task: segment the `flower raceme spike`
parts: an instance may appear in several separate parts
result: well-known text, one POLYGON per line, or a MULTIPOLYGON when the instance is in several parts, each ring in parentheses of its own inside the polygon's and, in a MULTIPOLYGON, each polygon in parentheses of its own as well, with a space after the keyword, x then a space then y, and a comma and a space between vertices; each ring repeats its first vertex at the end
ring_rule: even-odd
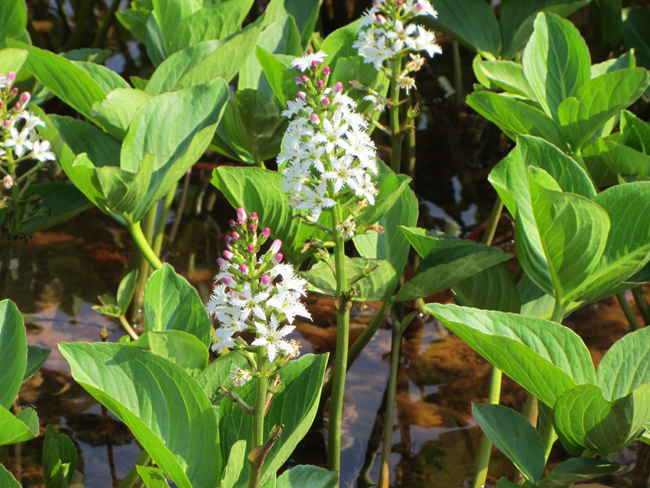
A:
POLYGON ((314 221, 318 220, 323 210, 328 209, 337 204, 336 195, 346 187, 354 193, 359 201, 366 201, 372 205, 377 191, 370 176, 377 174, 375 145, 366 131, 367 125, 365 118, 355 111, 356 104, 343 90, 343 84, 337 81, 332 88, 326 87, 330 69, 323 68, 322 63, 327 54, 320 52, 313 54, 306 54, 294 60, 291 66, 304 73, 302 89, 295 100, 287 102, 288 109, 281 114, 291 119, 283 140, 281 152, 277 160, 283 176, 282 185, 283 191, 289 193, 291 206, 299 210, 305 210, 314 221))
MULTIPOLYGON (((365 63, 373 63, 378 71, 385 60, 391 60, 401 51, 425 51, 432 57, 435 53, 441 54, 441 47, 436 43, 434 33, 417 24, 406 24, 419 15, 427 15, 437 18, 437 13, 427 0, 375 0, 372 7, 366 12, 360 25, 359 37, 353 46, 358 49, 360 55, 365 58, 365 63)), ((418 69, 422 65, 417 56, 414 67, 418 69)))
MULTIPOLYGON (((238 222, 233 225, 233 234, 237 233, 239 237, 230 241, 231 251, 224 251, 224 259, 217 260, 221 271, 215 278, 216 285, 207 307, 209 312, 216 317, 221 325, 216 331, 212 348, 220 353, 226 348, 234 348, 255 346, 265 347, 269 361, 273 362, 279 357, 289 359, 298 355, 300 346, 295 340, 289 341, 284 338, 295 328, 291 325, 296 316, 312 318, 299 298, 305 295, 306 280, 295 275, 292 265, 282 263, 281 240, 275 240, 267 252, 257 256, 270 233, 269 228, 257 233, 257 214, 247 215, 242 207, 238 211, 238 222), (235 334, 248 330, 256 336, 250 346, 235 334)), ((251 375, 238 369, 232 373, 235 384, 242 384, 251 379, 251 375)))

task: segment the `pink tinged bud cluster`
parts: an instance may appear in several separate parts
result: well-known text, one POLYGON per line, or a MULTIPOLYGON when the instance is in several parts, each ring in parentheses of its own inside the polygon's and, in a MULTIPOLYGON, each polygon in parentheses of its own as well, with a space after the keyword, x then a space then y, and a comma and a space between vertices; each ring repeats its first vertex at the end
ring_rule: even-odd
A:
POLYGON ((364 15, 361 22, 358 40, 353 45, 364 59, 366 63, 373 63, 378 71, 385 61, 393 58, 400 52, 405 50, 416 51, 425 51, 431 56, 441 53, 441 48, 436 42, 434 33, 420 25, 408 22, 419 16, 427 16, 437 17, 437 13, 430 4, 428 0, 375 0, 371 8, 364 15))
POLYGON ((270 361, 274 361, 277 357, 297 357, 299 345, 296 341, 289 341, 285 338, 294 328, 292 324, 296 316, 311 318, 300 298, 306 295, 306 280, 296 275, 292 266, 282 262, 284 256, 279 252, 283 243, 279 240, 273 241, 265 253, 261 253, 260 248, 270 236, 270 229, 266 228, 258 233, 257 226, 259 219, 254 212, 249 218, 244 209, 239 207, 237 219, 234 223, 231 235, 238 237, 230 239, 231 249, 224 251, 223 258, 217 260, 220 270, 215 279, 216 284, 207 309, 221 323, 213 338, 213 350, 220 352, 227 348, 233 348, 245 345, 237 333, 248 331, 254 334, 255 339, 250 345, 265 347, 270 361))
POLYGON ((295 60, 292 65, 304 70, 311 77, 295 100, 287 102, 288 109, 281 114, 291 119, 283 140, 281 153, 276 160, 283 175, 282 187, 290 196, 290 205, 299 210, 304 210, 316 221, 323 211, 337 204, 328 187, 330 181, 336 194, 345 187, 352 189, 358 198, 372 204, 377 193, 371 176, 377 174, 375 145, 366 131, 367 125, 365 118, 355 110, 357 104, 343 91, 343 85, 339 80, 329 89, 326 82, 330 71, 321 65, 325 57, 325 53, 307 54, 295 60), (312 68, 314 55, 320 59, 316 67, 312 68))

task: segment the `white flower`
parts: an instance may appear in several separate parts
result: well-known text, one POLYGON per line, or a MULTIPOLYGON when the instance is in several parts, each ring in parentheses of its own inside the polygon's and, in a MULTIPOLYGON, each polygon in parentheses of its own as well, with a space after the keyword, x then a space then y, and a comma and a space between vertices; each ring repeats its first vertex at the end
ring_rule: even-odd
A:
POLYGON ((406 44, 411 48, 415 50, 425 50, 432 58, 434 54, 441 54, 442 52, 440 47, 436 42, 434 33, 425 29, 425 28, 419 25, 416 28, 414 35, 406 40, 406 44))
POLYGON ((354 157, 348 154, 337 158, 330 155, 330 164, 333 170, 322 174, 324 178, 334 180, 334 191, 339 192, 345 184, 353 190, 357 191, 359 187, 357 180, 362 179, 364 171, 361 167, 353 167, 354 157))
POLYGON ((223 328, 219 328, 215 333, 213 337, 215 341, 212 346, 212 350, 221 353, 224 349, 229 348, 233 348, 238 343, 232 337, 235 331, 231 329, 223 328))
POLYGON ((50 149, 50 142, 40 139, 33 143, 33 149, 32 156, 39 161, 43 162, 49 160, 55 160, 56 158, 54 154, 50 149))
POLYGON ((411 88, 417 88, 415 85, 415 81, 413 78, 405 76, 406 77, 399 77, 398 80, 398 85, 405 90, 408 95, 411 88))
POLYGON ((233 370, 230 371, 231 375, 230 378, 235 386, 240 387, 244 385, 253 378, 250 370, 242 369, 237 366, 233 363, 233 370))
POLYGON ((341 233, 342 237, 346 239, 352 238, 355 234, 356 230, 355 220, 350 217, 340 224, 336 226, 336 230, 341 233))
POLYGON ((304 201, 295 208, 303 210, 301 209, 309 210, 313 219, 317 221, 324 208, 329 208, 336 205, 336 201, 326 196, 325 193, 327 190, 325 183, 323 182, 314 189, 307 187, 303 188, 304 201))
POLYGON ((270 361, 274 361, 278 353, 278 349, 288 355, 293 355, 294 348, 284 337, 294 330, 295 326, 285 326, 278 329, 280 325, 279 321, 275 315, 272 315, 268 324, 255 322, 255 326, 259 337, 251 343, 255 346, 263 346, 267 348, 267 355, 270 361))
POLYGON ((322 63, 327 55, 322 51, 315 53, 306 53, 301 57, 294 60, 290 66, 292 68, 296 67, 303 72, 310 68, 313 62, 322 63))
POLYGON ((259 320, 266 320, 266 315, 264 310, 260 304, 269 298, 269 294, 264 292, 253 293, 251 290, 251 283, 245 283, 241 292, 235 294, 235 296, 230 300, 233 305, 241 309, 239 319, 239 321, 245 321, 250 317, 251 311, 259 320))
POLYGON ((10 189, 14 184, 14 181, 11 175, 6 175, 4 178, 4 186, 6 189, 10 189))
POLYGON ((21 157, 28 151, 33 149, 33 143, 29 139, 29 131, 24 129, 20 132, 15 128, 10 128, 10 133, 11 137, 5 141, 5 147, 14 147, 15 152, 17 156, 21 157))
POLYGON ((45 123, 37 116, 30 112, 24 112, 19 115, 16 119, 25 119, 25 124, 24 129, 31 131, 38 126, 45 127, 45 123))
POLYGON ((303 304, 300 300, 300 293, 284 289, 278 285, 276 285, 278 293, 271 298, 268 302, 269 307, 271 307, 276 311, 278 315, 283 314, 285 315, 287 321, 292 324, 296 315, 311 319, 311 316, 303 304))

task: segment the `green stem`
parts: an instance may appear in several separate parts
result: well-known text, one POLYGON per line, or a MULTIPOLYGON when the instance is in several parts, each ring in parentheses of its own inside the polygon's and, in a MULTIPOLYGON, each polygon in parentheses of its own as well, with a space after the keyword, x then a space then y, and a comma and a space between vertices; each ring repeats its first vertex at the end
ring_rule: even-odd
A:
MULTIPOLYGON (((407 172, 411 179, 410 186, 415 189, 415 177, 416 155, 416 143, 415 120, 413 120, 413 128, 407 132, 405 138, 405 146, 404 150, 407 167, 407 172)), ((409 108, 413 106, 414 103, 415 93, 413 93, 409 98, 409 108)))
POLYGON ((165 228, 169 212, 174 198, 178 183, 176 183, 165 196, 163 204, 157 223, 155 230, 152 249, 156 256, 160 257, 160 251, 161 251, 165 228))
POLYGON ((625 295, 625 292, 616 293, 616 297, 623 311, 632 331, 635 331, 639 329, 639 325, 634 312, 630 306, 625 295))
POLYGON ((453 41, 452 45, 454 66, 454 78, 456 94, 456 101, 458 106, 460 107, 462 100, 462 70, 460 54, 459 45, 458 41, 453 41))
MULTIPOLYGON (((478 454, 475 475, 472 481, 471 488, 481 488, 485 485, 486 481, 489 463, 492 447, 492 442, 484 433, 478 454)), ((489 404, 498 404, 500 400, 500 396, 502 380, 502 371, 496 368, 493 368, 491 378, 489 396, 489 404)))
POLYGON ((398 329, 398 325, 394 324, 392 330, 391 358, 390 365, 390 372, 387 396, 386 410, 384 418, 384 435, 380 465, 380 470, 378 488, 388 488, 390 476, 390 458, 392 450, 392 437, 394 421, 394 412, 397 380, 399 367, 402 336, 398 329))
POLYGON ((162 263, 153 251, 149 243, 150 242, 144 234, 139 222, 134 223, 127 223, 127 227, 132 235, 133 239, 145 258, 152 267, 157 270, 163 267, 162 263))
POLYGON ((115 17, 115 12, 119 5, 121 0, 113 0, 106 13, 103 20, 102 25, 96 35, 92 45, 93 48, 100 48, 103 44, 105 40, 107 33, 113 22, 115 17))
POLYGON ((551 320, 560 324, 561 324, 564 318, 566 306, 562 298, 556 296, 555 301, 554 308, 552 314, 551 320))
MULTIPOLYGON (((328 459, 327 466, 330 471, 340 472, 340 447, 341 425, 349 342, 349 303, 346 293, 347 279, 346 274, 344 240, 337 228, 343 219, 340 204, 339 203, 331 208, 334 231, 333 233, 336 273, 337 323, 337 342, 329 420, 328 451, 328 459)), ((332 183, 327 182, 331 199, 334 194, 332 183)))
MULTIPOLYGON (((267 372, 266 347, 258 347, 257 354, 257 362, 259 375, 256 380, 256 395, 254 408, 252 444, 251 451, 256 448, 264 444, 264 422, 266 401, 268 384, 267 372)), ((262 470, 262 466, 249 457, 250 466, 248 488, 259 488, 262 470)))
POLYGON ((484 234, 482 241, 485 244, 491 244, 502 212, 503 206, 503 202, 498 195, 495 202, 486 228, 484 234))
POLYGON ((145 449, 141 454, 137 460, 135 464, 127 474, 126 476, 118 486, 118 488, 132 488, 136 482, 139 476, 136 466, 145 466, 151 459, 150 455, 145 449))
POLYGON ((544 430, 542 434, 544 448, 545 450, 545 462, 547 462, 553 445, 558 438, 555 432, 552 421, 547 421, 544 430))
POLYGON ((390 94, 391 103, 390 110, 390 123, 392 151, 391 156, 391 168, 396 173, 400 173, 401 157, 401 136, 399 116, 399 98, 400 88, 398 80, 401 73, 402 57, 403 55, 400 51, 396 56, 393 62, 391 77, 390 94))
POLYGON ((119 318, 123 327, 131 338, 131 339, 135 341, 139 339, 139 337, 132 327, 131 326, 126 319, 124 315, 123 315, 119 318))
POLYGON ((645 294, 641 285, 632 288, 631 290, 636 303, 644 322, 646 326, 650 325, 650 307, 646 298, 645 294))

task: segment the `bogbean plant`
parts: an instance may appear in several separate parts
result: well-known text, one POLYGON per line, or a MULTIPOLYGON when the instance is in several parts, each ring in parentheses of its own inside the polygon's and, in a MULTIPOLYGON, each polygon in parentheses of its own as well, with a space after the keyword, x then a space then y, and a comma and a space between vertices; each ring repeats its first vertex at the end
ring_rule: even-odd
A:
MULTIPOLYGON (((103 295, 98 312, 118 317, 130 334, 115 343, 60 343, 75 380, 130 428, 144 450, 119 488, 132 487, 140 477, 148 488, 168 486, 165 476, 181 487, 336 487, 340 470, 340 429, 346 371, 391 311, 393 339, 379 486, 388 487, 396 385, 403 331, 421 310, 435 316, 495 366, 489 404, 472 406, 475 417, 485 434, 478 458, 474 487, 483 486, 492 442, 516 464, 525 487, 569 486, 623 468, 603 458, 641 438, 650 421, 647 328, 629 334, 614 345, 595 369, 584 342, 560 322, 574 309, 646 281, 650 247, 650 225, 638 217, 650 204, 646 165, 650 136, 646 125, 626 110, 648 86, 648 72, 635 66, 632 53, 593 67, 581 36, 569 22, 544 11, 536 17, 530 42, 532 15, 547 6, 537 2, 516 14, 531 21, 514 32, 506 21, 512 0, 501 9, 502 57, 515 58, 524 46, 523 66, 497 58, 500 52, 476 47, 488 61, 475 61, 481 83, 467 101, 518 143, 512 152, 491 171, 490 180, 516 222, 515 244, 524 277, 517 284, 503 262, 514 256, 498 248, 417 227, 418 203, 400 169, 402 137, 412 128, 415 110, 400 121, 401 92, 416 88, 409 74, 423 66, 418 51, 440 52, 432 33, 414 22, 447 27, 452 10, 465 7, 473 20, 487 4, 440 2, 440 19, 426 0, 377 0, 360 23, 340 29, 323 40, 313 34, 319 2, 294 3, 271 0, 266 12, 250 25, 240 28, 253 2, 242 0, 214 4, 178 0, 174 9, 137 1, 118 17, 144 44, 156 68, 150 79, 131 78, 132 85, 102 65, 67 59, 11 38, 0 60, 16 57, 38 81, 87 120, 49 115, 29 105, 42 124, 25 116, 13 127, 20 137, 30 119, 39 128, 19 146, 48 143, 73 184, 96 206, 128 227, 140 252, 156 271, 140 266, 140 292, 135 269, 124 278, 115 298, 103 295), (153 229, 160 238, 177 182, 208 146, 248 165, 218 167, 212 181, 237 209, 210 301, 204 306, 194 288, 159 258, 153 229), (333 381, 323 384, 327 355, 298 357, 298 342, 288 340, 296 316, 310 317, 300 298, 309 290, 336 298, 337 342, 333 381), (299 465, 276 477, 330 394, 328 469, 299 465), (539 399, 540 420, 497 405, 502 370, 529 392, 530 404, 539 399), (350 307, 366 300, 383 302, 367 329, 348 351, 350 307), (384 105, 390 109, 391 169, 377 159, 371 132, 384 105), (545 465, 557 437, 570 454, 583 457, 567 460, 544 478, 545 465), (124 316, 131 300, 141 294, 144 333, 138 335, 124 316), (423 298, 451 286, 457 305, 423 304, 423 298), (411 280, 401 280, 411 246, 421 259, 411 280), (277 156, 278 172, 264 169, 264 160, 277 156), (346 242, 351 241, 360 257, 346 257, 346 242), (160 199, 164 200, 162 215, 155 214, 160 199), (238 89, 231 94, 229 84, 237 79, 238 89), (353 82, 348 93, 341 79, 353 82), (316 43, 325 51, 306 49, 316 43)), ((0 337, 0 407, 0 444, 24 442, 38 434, 38 421, 32 408, 21 409, 15 401, 20 385, 44 363, 48 351, 26 346, 24 324, 13 303, 4 300, 0 337)), ((76 466, 76 452, 71 441, 48 426, 43 455, 46 486, 68 486, 76 466)), ((18 486, 6 469, 0 468, 1 485, 18 486)), ((18 138, 3 140, 18 155, 18 138)), ((3 114, 19 114, 3 100, 3 114)), ((559 9, 564 16, 583 1, 559 9)), ((498 487, 521 486, 502 478, 498 487)), ((474 29, 475 39, 490 30, 474 29)), ((498 201, 491 225, 502 210, 498 201)))

